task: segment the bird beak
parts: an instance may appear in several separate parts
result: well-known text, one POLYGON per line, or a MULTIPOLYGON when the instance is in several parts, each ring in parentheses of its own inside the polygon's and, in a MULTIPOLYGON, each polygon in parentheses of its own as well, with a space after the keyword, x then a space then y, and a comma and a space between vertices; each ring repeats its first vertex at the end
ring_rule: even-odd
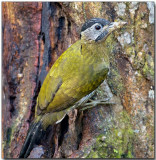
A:
POLYGON ((124 25, 128 23, 126 22, 121 21, 117 22, 112 22, 107 25, 106 24, 103 28, 103 33, 99 36, 97 37, 95 41, 98 42, 96 41, 101 41, 102 39, 102 41, 106 39, 110 33, 111 33, 115 30, 122 27, 124 25))
POLYGON ((121 21, 117 22, 111 22, 108 26, 107 31, 110 33, 115 30, 121 28, 126 24, 128 23, 126 22, 121 21))

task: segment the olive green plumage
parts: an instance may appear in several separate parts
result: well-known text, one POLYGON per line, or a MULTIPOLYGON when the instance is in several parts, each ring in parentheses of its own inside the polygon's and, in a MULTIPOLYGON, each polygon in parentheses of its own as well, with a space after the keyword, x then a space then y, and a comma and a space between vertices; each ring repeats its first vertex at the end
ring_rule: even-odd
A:
POLYGON ((49 112, 53 112, 63 110, 71 106, 77 101, 97 88, 101 83, 105 79, 109 69, 109 60, 108 55, 104 52, 104 48, 102 43, 98 44, 91 43, 86 44, 82 41, 84 40, 80 40, 75 43, 62 54, 52 67, 44 81, 37 99, 36 112, 36 116, 49 112))
POLYGON ((58 59, 54 64, 47 75, 42 85, 38 96, 36 105, 35 110, 35 119, 30 129, 27 137, 20 154, 20 158, 28 156, 35 143, 41 137, 38 137, 40 131, 45 130, 51 124, 57 123, 59 121, 63 118, 69 108, 82 98, 90 93, 96 89, 105 79, 109 70, 109 53, 107 53, 105 44, 105 40, 110 33, 124 24, 111 23, 103 19, 95 18, 86 22, 83 26, 81 32, 81 39, 76 42, 65 51, 58 59))

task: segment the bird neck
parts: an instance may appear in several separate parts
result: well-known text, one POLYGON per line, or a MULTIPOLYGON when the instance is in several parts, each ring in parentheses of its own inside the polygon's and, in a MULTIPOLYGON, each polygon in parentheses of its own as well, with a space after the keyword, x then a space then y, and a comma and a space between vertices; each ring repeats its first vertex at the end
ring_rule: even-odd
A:
POLYGON ((97 60, 99 61, 105 59, 107 61, 109 61, 109 54, 106 48, 107 48, 106 43, 105 45, 105 41, 98 42, 92 41, 87 41, 81 40, 81 45, 82 53, 85 57, 92 56, 97 60))

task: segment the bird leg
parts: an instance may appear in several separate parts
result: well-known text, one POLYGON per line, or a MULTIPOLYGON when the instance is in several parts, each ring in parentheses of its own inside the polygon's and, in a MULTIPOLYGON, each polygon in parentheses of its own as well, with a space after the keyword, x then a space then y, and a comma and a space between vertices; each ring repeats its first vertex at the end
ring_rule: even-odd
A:
POLYGON ((96 106, 101 104, 102 105, 111 105, 116 103, 108 101, 111 99, 109 98, 104 98, 99 100, 95 100, 91 99, 94 95, 96 91, 95 89, 93 92, 92 92, 88 95, 79 100, 78 102, 69 109, 67 110, 70 111, 73 109, 80 108, 80 110, 84 110, 83 111, 87 109, 92 108, 96 106))
POLYGON ((95 100, 89 99, 90 102, 88 102, 82 105, 80 110, 83 111, 87 109, 93 108, 94 107, 98 105, 112 105, 116 103, 114 102, 110 102, 110 100, 109 102, 110 98, 104 98, 106 99, 95 100))
POLYGON ((69 108, 66 110, 68 114, 71 110, 72 110, 84 105, 87 101, 88 102, 89 99, 92 98, 96 91, 95 89, 94 91, 89 94, 81 99, 77 102, 70 108, 69 108))

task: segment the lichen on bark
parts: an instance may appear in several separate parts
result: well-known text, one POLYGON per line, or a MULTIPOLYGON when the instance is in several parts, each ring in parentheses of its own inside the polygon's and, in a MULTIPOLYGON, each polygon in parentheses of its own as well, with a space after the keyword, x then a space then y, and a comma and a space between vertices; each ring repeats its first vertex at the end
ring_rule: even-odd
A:
POLYGON ((118 115, 117 116, 119 117, 113 117, 111 118, 111 122, 110 124, 110 120, 106 120, 105 125, 103 125, 105 129, 105 133, 101 134, 96 137, 96 141, 94 145, 92 147, 90 152, 87 156, 87 158, 132 158, 134 157, 132 153, 133 153, 133 145, 132 145, 135 139, 135 135, 131 124, 129 115, 125 112, 127 111, 123 111, 118 115))
MULTIPOLYGON (((154 15, 154 2, 54 2, 3 2, 2 5, 3 59, 3 105, 2 109, 3 137, 3 158, 17 158, 23 143, 30 124, 34 116, 34 108, 40 86, 49 70, 59 56, 72 44, 78 39, 82 24, 88 19, 95 17, 104 18, 110 21, 115 21, 122 20, 128 22, 127 26, 113 33, 107 38, 106 49, 110 54, 110 71, 106 81, 100 86, 94 99, 108 97, 117 104, 111 105, 98 106, 83 112, 76 110, 72 111, 56 128, 55 139, 56 146, 55 151, 54 158, 77 158, 81 157, 90 158, 154 158, 154 15)), ((31 154, 33 156, 42 156, 37 154, 37 149, 43 152, 42 157, 51 158, 41 146, 36 147, 31 154)))

